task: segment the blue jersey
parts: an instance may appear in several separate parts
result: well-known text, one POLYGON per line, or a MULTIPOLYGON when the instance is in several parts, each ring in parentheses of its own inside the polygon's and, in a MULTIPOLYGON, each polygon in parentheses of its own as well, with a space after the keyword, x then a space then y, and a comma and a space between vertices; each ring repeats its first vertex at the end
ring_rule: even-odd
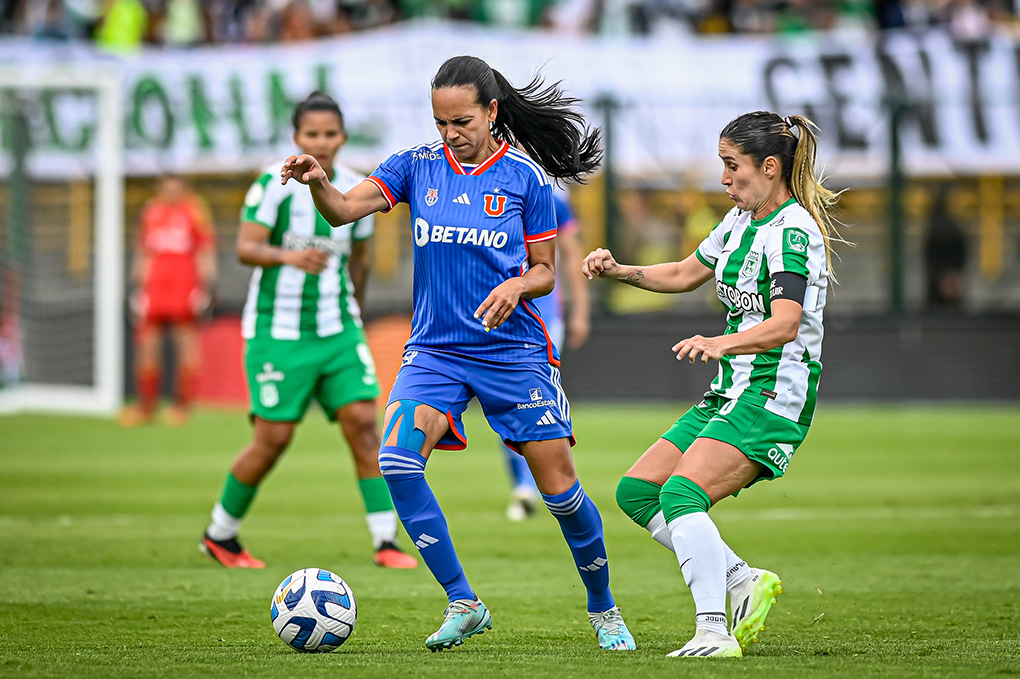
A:
POLYGON ((368 179, 380 189, 391 207, 402 201, 410 205, 414 244, 414 269, 412 333, 405 348, 441 351, 502 363, 543 362, 559 365, 559 358, 540 315, 531 300, 521 299, 517 308, 501 326, 488 334, 473 313, 497 285, 528 270, 528 244, 556 238, 556 232, 551 183, 542 168, 525 154, 504 143, 486 162, 473 167, 462 165, 440 140, 401 151, 387 159, 368 179))

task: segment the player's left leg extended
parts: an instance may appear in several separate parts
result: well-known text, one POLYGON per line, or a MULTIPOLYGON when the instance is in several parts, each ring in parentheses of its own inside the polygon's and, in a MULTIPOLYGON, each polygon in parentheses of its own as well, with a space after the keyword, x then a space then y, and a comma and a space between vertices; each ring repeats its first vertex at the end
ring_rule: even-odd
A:
POLYGON ((413 400, 392 401, 387 408, 384 425, 383 445, 379 452, 379 466, 385 479, 399 517, 410 537, 414 540, 425 563, 446 592, 450 603, 444 612, 444 621, 438 630, 426 639, 426 646, 434 652, 451 648, 476 634, 481 634, 492 626, 491 616, 482 602, 475 596, 456 554, 445 517, 424 475, 428 455, 450 427, 445 414, 434 408, 413 400))
POLYGON ((633 637, 627 628, 610 591, 608 559, 605 544, 601 517, 596 506, 585 493, 575 473, 568 438, 540 441, 522 442, 518 444, 530 466, 547 507, 558 521, 587 591, 589 619, 596 632, 600 648, 608 650, 634 650, 636 645, 633 637))

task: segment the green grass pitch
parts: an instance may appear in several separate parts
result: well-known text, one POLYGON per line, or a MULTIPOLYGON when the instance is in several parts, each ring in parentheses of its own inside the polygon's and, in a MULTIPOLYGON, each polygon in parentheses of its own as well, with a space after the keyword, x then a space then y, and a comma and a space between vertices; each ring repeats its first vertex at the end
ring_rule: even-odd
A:
POLYGON ((556 523, 546 512, 530 522, 514 525, 503 518, 509 485, 493 437, 476 409, 468 413, 469 451, 436 453, 428 468, 469 578, 494 615, 494 629, 447 653, 429 654, 422 641, 439 623, 446 597, 426 569, 387 572, 371 565, 370 545, 348 455, 336 430, 311 413, 290 450, 264 485, 242 532, 248 548, 270 565, 263 571, 227 571, 199 553, 196 546, 231 460, 250 435, 241 413, 199 412, 188 427, 120 429, 110 422, 83 418, 30 416, 0 418, 0 677, 452 677, 753 677, 982 677, 1020 674, 1020 406, 870 407, 822 406, 808 440, 795 456, 787 479, 758 485, 712 510, 724 538, 748 561, 780 573, 786 590, 771 614, 762 640, 742 659, 667 659, 693 632, 693 605, 674 558, 620 513, 613 500, 616 481, 629 465, 679 414, 681 406, 575 406, 576 462, 582 481, 604 516, 615 596, 640 646, 634 654, 599 652, 584 612, 584 592, 556 523), (333 654, 307 655, 293 652, 276 639, 269 621, 269 596, 286 573, 307 566, 330 568, 349 581, 360 604, 355 636, 333 654))

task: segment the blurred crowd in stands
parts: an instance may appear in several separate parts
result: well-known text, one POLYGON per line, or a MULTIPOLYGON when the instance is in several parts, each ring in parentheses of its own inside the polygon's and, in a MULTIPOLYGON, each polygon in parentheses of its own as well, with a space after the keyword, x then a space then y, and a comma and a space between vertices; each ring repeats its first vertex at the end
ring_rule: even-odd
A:
POLYGON ((144 45, 183 47, 213 43, 292 42, 368 29, 409 19, 432 17, 516 28, 543 27, 564 32, 609 35, 756 33, 792 33, 815 30, 847 29, 869 31, 894 28, 922 28, 943 24, 957 39, 976 40, 999 30, 1016 32, 1017 0, 1 0, 0 35, 22 35, 50 41, 90 40, 112 52, 130 52, 144 45))

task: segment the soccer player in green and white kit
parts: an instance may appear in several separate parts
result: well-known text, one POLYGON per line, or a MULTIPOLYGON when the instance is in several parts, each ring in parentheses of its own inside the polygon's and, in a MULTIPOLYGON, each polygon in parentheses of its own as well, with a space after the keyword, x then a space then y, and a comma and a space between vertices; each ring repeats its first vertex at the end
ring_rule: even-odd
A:
MULTIPOLYGON (((389 492, 378 465, 380 439, 375 402, 379 392, 372 356, 366 343, 360 316, 368 265, 368 242, 374 227, 372 216, 334 228, 317 212, 308 187, 297 182, 282 186, 278 180, 281 164, 268 167, 248 191, 242 213, 237 249, 240 262, 255 266, 243 315, 242 332, 247 341, 245 363, 251 399, 254 438, 234 462, 200 548, 226 567, 262 568, 264 563, 250 555, 237 540, 238 530, 261 482, 287 448, 296 427, 314 398, 330 420, 338 422, 351 449, 379 566, 414 569, 418 562, 396 545, 397 519, 389 492)), ((338 189, 345 191, 361 183, 364 177, 333 161, 346 138, 341 110, 332 98, 317 92, 296 107, 293 117, 294 141, 302 151, 315 157, 338 189)))
POLYGON ((749 566, 724 543, 707 510, 715 503, 757 482, 781 477, 806 435, 814 413, 821 365, 822 315, 831 268, 830 234, 837 238, 829 212, 838 197, 821 185, 814 168, 817 142, 814 124, 799 115, 783 118, 772 112, 753 112, 735 118, 720 133, 719 153, 724 165, 722 183, 735 206, 688 259, 641 268, 618 264, 608 250, 599 249, 586 256, 581 269, 587 275, 615 279, 646 290, 673 293, 692 291, 714 277, 718 296, 728 309, 727 326, 722 336, 685 338, 673 347, 678 359, 720 360, 720 371, 701 403, 689 410, 645 452, 620 481, 616 497, 621 508, 659 542, 675 552, 696 604, 696 632, 692 640, 669 656, 702 657, 739 657, 764 627, 765 618, 782 588, 778 575, 749 566), (729 593, 732 619, 728 629, 725 602, 729 593))

